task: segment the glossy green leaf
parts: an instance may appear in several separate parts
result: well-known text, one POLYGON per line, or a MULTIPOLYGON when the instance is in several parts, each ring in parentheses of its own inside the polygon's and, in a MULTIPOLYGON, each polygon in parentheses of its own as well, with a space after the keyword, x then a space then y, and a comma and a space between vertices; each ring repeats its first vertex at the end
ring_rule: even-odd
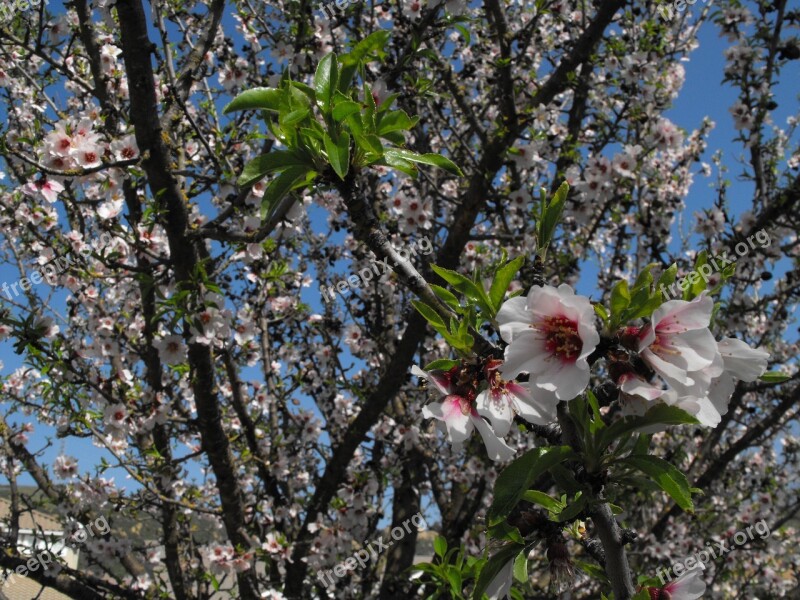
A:
POLYGON ((366 58, 374 54, 383 56, 390 36, 390 31, 382 29, 371 34, 354 45, 351 51, 341 57, 342 64, 356 64, 362 61, 366 58))
POLYGON ((262 198, 261 211, 262 220, 266 219, 268 215, 277 202, 292 190, 296 184, 306 178, 310 171, 306 165, 300 166, 293 166, 286 169, 268 185, 262 198))
POLYGON ((556 447, 542 447, 533 449, 515 460, 501 472, 496 481, 494 491, 494 499, 487 516, 487 523, 493 524, 503 520, 513 510, 536 479, 554 466, 566 460, 576 456, 573 450, 566 445, 556 447))
POLYGON ((394 110, 383 114, 378 124, 378 134, 383 135, 390 132, 397 131, 405 131, 409 130, 415 126, 419 119, 416 117, 412 119, 403 110, 394 110))
POLYGON ((760 380, 769 383, 781 383, 791 379, 791 375, 782 372, 776 371, 772 371, 765 373, 759 377, 760 380))
POLYGON ((569 185, 566 181, 561 184, 551 200, 546 207, 540 227, 540 234, 539 245, 541 250, 546 249, 553 237, 556 227, 560 221, 569 191, 569 185))
POLYGON ((627 281, 623 280, 619 280, 614 286, 611 293, 611 317, 612 327, 619 325, 623 311, 626 310, 630 303, 631 299, 627 281))
POLYGON ((680 408, 660 403, 652 407, 642 416, 632 416, 624 417, 616 421, 600 433, 598 443, 601 451, 617 439, 628 433, 656 424, 670 425, 697 424, 697 419, 680 408))
POLYGON ((349 169, 350 155, 350 135, 343 131, 336 142, 329 135, 324 134, 323 139, 326 152, 330 163, 337 174, 343 181, 349 169))
POLYGON ((488 294, 492 304, 496 310, 499 310, 509 286, 524 263, 526 257, 520 256, 500 267, 496 272, 488 294))
POLYGON ((408 175, 413 178, 416 178, 419 173, 415 164, 387 151, 383 156, 383 160, 381 162, 408 175))
POLYGON ((382 138, 398 146, 401 146, 405 144, 405 134, 400 131, 389 131, 391 132, 386 132, 381 135, 382 138))
POLYGON ((257 157, 246 164, 236 184, 241 187, 246 187, 260 180, 264 177, 274 172, 294 166, 304 166, 312 167, 295 154, 289 151, 275 151, 257 157))
POLYGON ((338 77, 338 61, 335 53, 329 53, 320 61, 317 67, 314 78, 314 87, 316 94, 317 103, 325 111, 329 110, 334 93, 337 89, 338 77))
POLYGON ((423 302, 416 300, 411 300, 412 304, 416 309, 437 331, 446 330, 446 324, 440 315, 432 308, 423 302))
POLYGON ((281 125, 288 127, 293 127, 310 116, 310 112, 308 108, 300 108, 285 114, 282 113, 279 118, 281 125))
POLYGON ((360 135, 356 136, 356 140, 360 148, 367 152, 371 153, 378 157, 383 156, 384 150, 379 138, 376 135, 371 134, 367 135, 360 135))
POLYGON ((553 498, 547 494, 538 490, 528 490, 522 495, 522 500, 539 505, 553 513, 559 513, 566 506, 560 501, 553 498))
POLYGON ((415 163, 424 164, 437 167, 456 175, 463 176, 461 171, 451 160, 444 156, 437 154, 430 153, 426 154, 418 154, 408 150, 395 148, 385 150, 385 155, 388 157, 390 153, 399 158, 415 163))
POLYGON ((526 548, 523 545, 512 543, 503 547, 494 554, 487 562, 482 569, 475 584, 472 597, 473 600, 481 600, 485 592, 489 585, 499 572, 520 553, 526 548))
POLYGON ((487 534, 490 538, 495 540, 515 542, 521 544, 525 543, 518 528, 505 521, 501 521, 501 522, 487 528, 487 534))
POLYGON ((649 455, 637 455, 622 459, 620 463, 630 466, 644 473, 674 500, 684 511, 693 512, 693 504, 691 498, 690 486, 684 474, 678 469, 663 459, 649 455))
POLYGON ((361 105, 355 101, 340 101, 333 107, 332 114, 335 121, 339 122, 344 120, 350 115, 361 111, 361 105))
POLYGON ((589 498, 580 491, 572 503, 567 505, 558 515, 557 520, 559 522, 567 522, 576 519, 586 507, 589 498))
POLYGON ((439 370, 444 371, 448 371, 459 364, 460 361, 451 359, 436 359, 424 367, 425 371, 439 370))
POLYGON ((461 307, 459 302, 455 295, 454 295, 448 290, 442 287, 435 284, 431 284, 431 288, 433 292, 451 308, 457 311, 461 311, 461 307))
POLYGON ((607 325, 609 321, 609 315, 605 307, 601 304, 597 303, 593 303, 593 307, 596 314, 604 321, 607 325))
POLYGON ((444 537, 438 535, 434 540, 434 551, 437 556, 442 557, 446 554, 447 550, 447 543, 444 537))
POLYGON ((528 583, 528 575, 527 558, 526 553, 520 552, 515 558, 513 570, 513 577, 520 583, 528 583))
POLYGON ((281 99, 285 92, 280 89, 265 87, 260 87, 244 91, 239 94, 228 104, 223 108, 223 114, 244 110, 265 110, 274 112, 278 112, 281 99))

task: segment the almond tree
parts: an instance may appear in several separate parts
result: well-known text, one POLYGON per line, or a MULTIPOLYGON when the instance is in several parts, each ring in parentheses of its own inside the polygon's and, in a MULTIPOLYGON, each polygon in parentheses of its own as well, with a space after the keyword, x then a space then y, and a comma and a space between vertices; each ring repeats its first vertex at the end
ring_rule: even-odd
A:
POLYGON ((20 11, 0 29, 0 85, 6 117, 0 202, 4 262, 0 338, 17 356, 2 375, 1 456, 13 508, 0 565, 9 572, 27 561, 16 549, 20 516, 37 503, 17 485, 23 471, 71 530, 103 514, 112 531, 81 546, 91 569, 36 570, 27 576, 74 598, 210 598, 218 588, 235 598, 551 597, 570 590, 575 598, 773 597, 797 593, 793 481, 797 473, 797 335, 789 330, 800 287, 797 265, 800 187, 796 116, 785 122, 774 90, 799 56, 799 12, 784 1, 743 4, 727 0, 672 13, 636 2, 416 2, 314 6, 308 2, 75 2, 20 11), (694 55, 700 23, 708 21, 727 39, 726 72, 707 75, 740 95, 731 108, 708 104, 709 118, 687 132, 665 116, 684 86, 683 60, 694 55), (674 581, 659 580, 656 571, 763 518, 771 532, 674 581), (419 529, 386 537, 418 514, 436 529, 435 558, 412 569, 419 529), (97 458, 62 453, 51 466, 42 459, 46 446, 81 438, 97 446, 97 458), (725 151, 707 146, 713 120, 732 119, 739 135, 725 151), (150 524, 159 539, 133 539, 121 529, 129 517, 150 524))

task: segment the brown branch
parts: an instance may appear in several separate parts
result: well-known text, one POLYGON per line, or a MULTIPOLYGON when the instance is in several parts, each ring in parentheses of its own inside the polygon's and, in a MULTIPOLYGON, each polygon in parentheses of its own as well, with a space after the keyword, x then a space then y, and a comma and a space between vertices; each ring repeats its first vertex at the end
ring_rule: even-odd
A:
MULTIPOLYGON (((707 487, 724 474, 727 467, 739 454, 758 442, 759 438, 770 428, 780 423, 782 419, 792 407, 800 403, 800 386, 797 387, 775 407, 771 411, 768 416, 757 424, 751 427, 737 440, 728 447, 717 459, 710 463, 703 473, 695 482, 694 486, 702 489, 707 487)), ((667 527, 670 518, 678 514, 680 508, 673 504, 659 519, 653 527, 652 532, 657 539, 662 539, 667 527)))
MULTIPOLYGON (((179 287, 201 291, 194 279, 200 259, 198 249, 186 236, 188 225, 188 215, 183 193, 170 170, 172 159, 168 145, 169 137, 159 121, 154 76, 150 56, 153 46, 148 36, 146 15, 140 0, 129 0, 117 4, 122 40, 122 53, 131 92, 131 118, 134 125, 136 140, 143 157, 143 165, 153 195, 163 212, 164 225, 179 287)), ((211 348, 199 343, 189 343, 188 358, 192 374, 191 383, 195 397, 202 448, 207 454, 216 479, 223 511, 223 520, 228 537, 236 548, 245 549, 251 548, 251 541, 245 529, 245 515, 243 494, 237 474, 229 440, 224 428, 215 381, 215 372, 211 348)), ((239 596, 245 600, 255 600, 259 595, 255 572, 253 568, 237 574, 239 596)))

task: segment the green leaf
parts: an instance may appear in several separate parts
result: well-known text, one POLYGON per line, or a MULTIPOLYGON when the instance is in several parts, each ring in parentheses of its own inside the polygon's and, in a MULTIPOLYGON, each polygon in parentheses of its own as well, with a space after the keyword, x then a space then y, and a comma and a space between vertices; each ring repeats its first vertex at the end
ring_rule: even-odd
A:
POLYGON ((602 319, 604 323, 608 324, 609 320, 609 315, 605 307, 601 304, 597 303, 592 303, 596 314, 602 319))
POLYGON ((661 292, 661 287, 663 284, 665 291, 675 282, 677 275, 677 264, 673 263, 670 267, 663 271, 660 276, 656 284, 656 288, 661 292))
POLYGON ((551 512, 557 514, 562 511, 565 505, 560 501, 543 492, 536 490, 528 490, 522 495, 522 500, 539 505, 551 512))
POLYGON ((291 127, 307 118, 310 114, 309 108, 299 108, 287 113, 281 113, 279 119, 280 125, 291 127))
POLYGON ((636 291, 645 288, 649 292, 653 281, 653 277, 651 271, 651 269, 658 265, 656 263, 650 263, 640 272, 632 288, 632 291, 636 291))
POLYGON ((360 148, 366 152, 370 152, 374 154, 378 157, 383 157, 384 150, 379 138, 373 134, 369 134, 367 135, 356 135, 355 137, 356 141, 360 148))
POLYGON ((456 30, 460 32, 462 36, 465 40, 465 44, 469 47, 471 39, 470 32, 464 26, 457 24, 454 26, 456 30))
POLYGON ((494 490, 494 500, 489 510, 487 520, 490 524, 494 524, 504 519, 514 508, 536 479, 554 466, 566 460, 576 456, 572 449, 568 446, 535 448, 515 460, 498 476, 494 490))
POLYGON ((361 105, 355 101, 340 101, 335 105, 332 111, 332 115, 335 121, 340 122, 347 118, 350 115, 361 111, 361 105))
POLYGON ((308 97, 309 101, 314 102, 316 99, 316 94, 314 89, 307 85, 301 82, 297 81, 291 81, 290 84, 292 87, 302 92, 308 97))
POLYGON ((408 175, 413 178, 416 178, 418 173, 416 165, 409 161, 404 159, 389 151, 387 151, 383 156, 383 163, 408 175))
POLYGON ((279 89, 266 87, 260 87, 244 91, 239 94, 228 104, 223 108, 223 114, 244 110, 266 110, 274 112, 278 112, 281 98, 284 96, 284 91, 279 89))
POLYGON ((623 311, 629 306, 631 299, 627 281, 621 280, 612 288, 611 297, 611 309, 612 327, 615 327, 620 324, 620 321, 623 311))
POLYGON ((352 86, 354 77, 358 70, 358 66, 356 63, 346 64, 345 60, 347 55, 341 56, 341 67, 339 75, 339 80, 337 84, 337 91, 347 95, 352 86))
POLYGON ((439 370, 444 371, 448 371, 459 364, 460 361, 451 359, 436 359, 424 367, 425 371, 439 370))
POLYGON ((382 138, 398 146, 405 145, 405 134, 400 131, 389 131, 391 132, 386 132, 381 135, 382 138))
MULTIPOLYGON (((575 566, 595 580, 607 583, 608 579, 603 568, 597 565, 577 559, 572 559, 575 566)), ((649 600, 649 594, 647 599, 649 600)))
POLYGON ((487 534, 490 538, 495 540, 515 542, 521 544, 525 543, 518 528, 505 521, 501 521, 501 522, 487 528, 487 534))
POLYGON ((419 119, 416 117, 412 119, 403 110, 395 110, 389 112, 383 113, 378 124, 378 134, 381 135, 395 131, 405 131, 409 130, 415 126, 419 119))
POLYGON ((632 467, 646 474, 681 507, 684 511, 693 512, 693 504, 691 498, 690 486, 684 474, 668 462, 660 458, 648 455, 644 456, 638 455, 625 458, 618 462, 632 467))
POLYGON ((373 53, 380 55, 385 55, 385 51, 390 35, 388 30, 382 29, 371 34, 354 45, 351 51, 341 57, 342 63, 347 65, 359 63, 373 53))
POLYGON ((708 263, 707 252, 706 250, 702 250, 698 255, 695 262, 694 270, 686 275, 689 279, 689 284, 683 294, 683 299, 687 300, 691 300, 701 294, 707 287, 707 283, 700 273, 701 273, 700 268, 708 263))
POLYGON ((458 300, 450 291, 442 287, 435 284, 431 284, 430 286, 433 292, 451 308, 452 308, 457 312, 461 310, 460 302, 458 300))
POLYGON ((517 555, 514 562, 513 573, 514 578, 520 583, 528 583, 528 575, 527 558, 526 553, 522 552, 517 555))
POLYGON ((320 62, 317 67, 314 78, 314 88, 318 105, 326 112, 330 109, 331 103, 334 93, 337 89, 338 77, 338 62, 335 53, 328 53, 320 62))
POLYGON ((237 185, 244 188, 249 186, 271 173, 294 166, 306 166, 310 168, 312 167, 291 151, 275 151, 260 156, 247 163, 237 181, 237 185))
POLYGON ((503 547, 490 558, 481 570, 474 587, 472 598, 474 600, 481 600, 488 586, 501 570, 511 561, 515 559, 516 555, 523 551, 525 547, 519 544, 509 544, 503 547))
POLYGON ((462 590, 463 584, 461 572, 452 565, 448 565, 445 572, 445 575, 451 587, 451 590, 458 592, 462 590))
POLYGON ((343 181, 349 169, 350 153, 350 136, 346 132, 342 132, 337 141, 332 140, 329 135, 324 134, 323 138, 326 152, 330 163, 337 174, 343 181))
POLYGON ((434 551, 437 556, 442 557, 446 554, 447 550, 447 543, 444 537, 440 536, 437 536, 434 541, 434 551))
POLYGON ((791 375, 786 374, 782 372, 776 371, 773 371, 765 373, 759 377, 760 380, 769 383, 781 383, 791 379, 791 375))
POLYGON ((451 160, 444 156, 437 154, 430 153, 426 154, 418 154, 408 150, 396 148, 386 150, 385 154, 387 157, 391 154, 399 158, 410 162, 424 164, 437 167, 456 175, 463 176, 462 172, 451 160))
POLYGON ((423 302, 416 300, 411 300, 412 304, 423 317, 438 331, 441 329, 447 330, 445 322, 443 320, 435 310, 423 302))
POLYGON ((545 209, 542 221, 540 225, 539 249, 543 250, 548 247, 561 217, 569 191, 569 185, 566 181, 562 183, 545 209))
POLYGON ((629 416, 618 420, 600 433, 598 441, 599 448, 601 452, 616 439, 620 438, 626 434, 654 424, 674 425, 687 424, 698 424, 697 419, 688 413, 679 408, 660 403, 652 407, 642 416, 629 416))
POLYGON ((490 288, 489 297, 495 310, 499 310, 509 286, 517 273, 522 266, 525 260, 525 256, 519 256, 497 270, 490 288))
POLYGON ((476 301, 482 310, 493 319, 495 311, 485 291, 482 286, 477 284, 468 278, 458 272, 443 268, 432 264, 431 267, 436 273, 451 285, 459 292, 476 301))
POLYGON ((262 220, 266 219, 269 213, 278 202, 282 198, 292 190, 296 184, 309 175, 310 171, 306 165, 289 167, 270 183, 265 190, 262 200, 261 209, 261 214, 262 220))
POLYGON ((570 504, 559 513, 557 518, 558 522, 564 522, 573 520, 585 509, 588 499, 588 497, 579 491, 577 496, 572 504, 570 504))

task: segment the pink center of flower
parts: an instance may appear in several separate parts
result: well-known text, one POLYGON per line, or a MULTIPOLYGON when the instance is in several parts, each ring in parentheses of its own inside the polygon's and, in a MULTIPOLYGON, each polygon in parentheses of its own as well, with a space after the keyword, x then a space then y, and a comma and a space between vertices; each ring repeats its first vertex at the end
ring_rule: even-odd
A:
POLYGON ((657 588, 653 587, 649 587, 648 590, 651 600, 671 600, 672 597, 670 593, 664 589, 657 588))
POLYGON ((547 352, 557 357, 564 362, 575 362, 580 354, 582 349, 583 343, 578 333, 578 322, 563 316, 556 317, 547 317, 544 321, 542 328, 546 336, 545 348, 547 352))

